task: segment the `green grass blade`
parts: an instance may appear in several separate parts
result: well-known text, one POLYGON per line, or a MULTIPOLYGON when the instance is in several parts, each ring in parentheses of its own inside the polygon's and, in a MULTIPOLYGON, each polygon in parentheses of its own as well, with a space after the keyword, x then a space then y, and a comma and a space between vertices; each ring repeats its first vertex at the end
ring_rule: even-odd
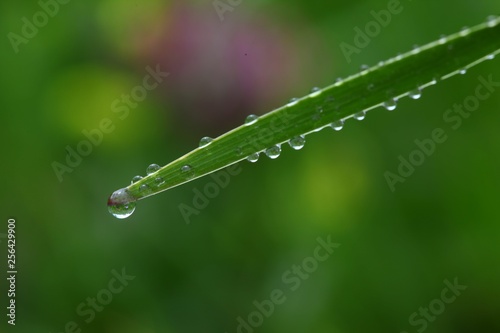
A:
POLYGON ((458 73, 463 73, 469 68, 500 53, 500 18, 491 18, 487 22, 431 43, 362 71, 341 81, 322 89, 318 89, 305 96, 260 117, 253 123, 240 126, 220 136, 204 146, 194 150, 125 188, 114 192, 108 200, 109 209, 115 216, 123 218, 132 214, 136 201, 203 176, 245 159, 250 156, 286 142, 293 138, 313 132, 326 126, 339 126, 349 117, 363 117, 365 112, 384 105, 389 109, 395 107, 395 103, 400 97, 409 96, 417 97, 421 90, 458 73))

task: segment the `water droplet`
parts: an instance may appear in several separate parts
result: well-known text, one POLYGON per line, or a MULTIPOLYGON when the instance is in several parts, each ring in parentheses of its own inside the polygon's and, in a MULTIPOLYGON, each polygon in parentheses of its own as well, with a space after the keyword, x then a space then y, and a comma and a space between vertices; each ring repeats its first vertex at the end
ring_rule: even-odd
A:
POLYGON ((465 26, 466 27, 463 27, 459 33, 460 36, 465 36, 469 34, 470 33, 470 29, 469 28, 465 26))
POLYGON ((157 177, 156 176, 155 181, 156 186, 160 186, 165 183, 165 180, 161 177, 157 177))
POLYGON ((318 106, 317 105, 316 110, 315 114, 312 116, 312 120, 314 121, 318 121, 321 117, 323 112, 323 110, 322 106, 318 106))
POLYGON ((289 140, 288 144, 289 142, 290 147, 296 150, 299 150, 303 148, 305 144, 305 137, 302 135, 299 136, 297 136, 289 140))
POLYGON ((339 131, 342 130, 342 129, 344 125, 344 120, 341 119, 341 120, 334 122, 330 125, 335 131, 339 131))
POLYGON ((131 182, 131 184, 132 184, 142 179, 143 177, 138 175, 136 176, 134 176, 131 182))
POLYGON ((322 91, 321 89, 317 87, 313 87, 311 90, 311 92, 309 96, 312 97, 316 97, 320 95, 322 91))
POLYGON ((269 158, 274 159, 278 158, 281 152, 281 148, 280 145, 275 145, 265 150, 265 153, 269 158))
POLYGON ((235 152, 237 156, 241 156, 243 153, 243 151, 241 147, 237 147, 235 150, 235 152))
POLYGON ((146 184, 142 184, 140 187, 140 191, 143 192, 148 192, 150 189, 148 185, 146 184))
POLYGON ((298 98, 294 98, 290 99, 289 103, 287 103, 287 106, 290 107, 298 103, 298 98))
POLYGON ((127 218, 132 215, 135 210, 136 204, 135 202, 132 202, 124 204, 120 204, 108 206, 108 211, 115 217, 119 219, 123 219, 127 218))
POLYGON ((396 60, 401 60, 403 57, 404 56, 400 53, 398 53, 396 57, 396 60))
POLYGON ((495 54, 491 54, 485 57, 487 60, 493 60, 495 58, 495 54))
POLYGON ((421 96, 421 90, 418 88, 415 89, 409 92, 409 97, 415 100, 420 98, 421 96))
POLYGON ((388 111, 392 111, 396 109, 397 105, 396 101, 395 99, 391 99, 383 103, 383 107, 387 109, 388 111))
POLYGON ((258 152, 253 154, 252 154, 247 157, 247 160, 253 163, 257 162, 259 158, 259 154, 258 152))
POLYGON ((134 212, 136 204, 135 202, 125 187, 112 193, 108 199, 107 206, 108 206, 108 210, 111 214, 117 218, 122 219, 129 217, 134 212))
POLYGON ((467 73, 467 69, 463 69, 459 70, 459 73, 463 75, 467 73))
POLYGON ((338 84, 339 84, 344 80, 340 77, 339 77, 334 81, 338 84))
POLYGON ((365 64, 364 64, 360 66, 360 70, 363 71, 367 71, 369 68, 369 66, 365 64))
POLYGON ((445 44, 447 40, 447 36, 445 35, 441 35, 439 41, 440 44, 445 44))
POLYGON ((421 50, 419 46, 420 45, 415 45, 417 44, 413 45, 412 50, 412 54, 416 54, 420 52, 421 50))
POLYGON ((357 113, 356 112, 353 116, 353 118, 359 121, 361 121, 365 118, 366 114, 365 110, 357 113))
POLYGON ((251 114, 247 116, 244 123, 246 125, 251 125, 258 121, 258 116, 254 114, 251 114))
POLYGON ((213 140, 212 138, 208 137, 204 137, 202 138, 201 138, 199 143, 199 147, 203 147, 209 145, 213 140))
POLYGON ((192 179, 194 176, 195 175, 192 166, 188 165, 185 165, 181 167, 181 172, 184 176, 185 174, 186 179, 192 179))
POLYGON ((156 164, 152 164, 148 166, 146 171, 147 175, 153 174, 154 173, 160 169, 160 166, 156 164))
POLYGON ((492 27, 496 26, 496 25, 498 22, 498 17, 493 15, 487 18, 487 25, 488 27, 492 27))

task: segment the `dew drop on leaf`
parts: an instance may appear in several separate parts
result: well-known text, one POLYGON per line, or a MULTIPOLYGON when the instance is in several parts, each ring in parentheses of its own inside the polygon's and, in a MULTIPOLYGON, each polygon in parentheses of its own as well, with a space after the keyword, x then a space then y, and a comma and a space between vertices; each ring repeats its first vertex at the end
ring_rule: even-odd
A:
POLYGON ((143 177, 139 175, 135 176, 134 176, 131 181, 131 184, 136 183, 134 182, 140 181, 143 177))
POLYGON ((361 120, 365 119, 366 113, 365 111, 360 111, 362 112, 355 113, 353 116, 353 118, 359 121, 363 121, 361 120))
POLYGON ((152 164, 148 166, 146 171, 147 175, 153 174, 154 173, 160 169, 160 166, 156 164, 152 164))
POLYGON ((395 99, 391 99, 383 103, 383 107, 387 109, 388 111, 392 111, 396 109, 397 105, 396 101, 395 99))
POLYGON ((341 119, 341 120, 331 123, 331 125, 330 125, 335 131, 339 131, 342 130, 342 129, 344 125, 344 120, 341 119))
POLYGON ((199 147, 203 147, 209 145, 213 140, 212 138, 208 137, 204 137, 202 138, 201 138, 199 143, 199 147))
POLYGON ((420 88, 417 88, 413 90, 408 93, 409 97, 415 100, 419 99, 421 96, 421 92, 420 88))
POLYGON ((181 167, 181 173, 185 176, 187 180, 192 179, 194 176, 194 170, 192 166, 189 165, 185 165, 181 167))
POLYGON ((280 145, 275 145, 265 150, 265 153, 269 158, 274 159, 278 158, 281 152, 281 149, 280 145))
POLYGON ((253 163, 257 162, 259 158, 259 154, 258 152, 253 154, 252 154, 247 157, 247 160, 253 163))
POLYGON ((258 121, 258 116, 255 115, 255 114, 251 114, 247 116, 244 123, 246 125, 251 125, 258 121))
POLYGON ((305 138, 303 135, 299 135, 289 140, 288 142, 291 148, 296 149, 294 150, 299 150, 303 148, 305 144, 305 138))

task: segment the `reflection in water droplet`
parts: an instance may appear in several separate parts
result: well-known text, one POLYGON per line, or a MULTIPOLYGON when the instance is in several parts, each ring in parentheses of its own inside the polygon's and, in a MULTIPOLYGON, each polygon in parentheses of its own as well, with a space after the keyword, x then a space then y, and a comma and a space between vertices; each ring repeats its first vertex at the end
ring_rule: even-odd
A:
POLYGON ((136 204, 133 200, 126 188, 122 188, 112 193, 108 199, 107 207, 108 205, 108 210, 111 214, 117 218, 122 219, 129 217, 134 212, 136 204))
POLYGON ((459 73, 463 75, 465 75, 467 73, 467 69, 462 69, 458 71, 460 72, 459 73))
POLYGON ((339 131, 342 130, 342 129, 344 125, 344 120, 341 119, 341 120, 334 122, 330 125, 335 131, 339 131))
POLYGON ((259 158, 259 154, 258 152, 253 154, 252 154, 247 157, 247 160, 253 163, 257 162, 259 158))
POLYGON ((160 186, 164 184, 165 182, 165 181, 162 177, 158 177, 156 178, 155 179, 155 184, 156 186, 160 186))
POLYGON ((148 166, 146 171, 147 175, 148 175, 152 174, 160 169, 160 166, 156 164, 152 164, 148 166))
POLYGON ((311 93, 308 95, 311 97, 316 97, 320 95, 322 91, 321 90, 321 89, 317 87, 313 87, 311 90, 311 93))
POLYGON ((383 107, 387 109, 388 111, 392 111, 396 109, 397 105, 396 101, 394 98, 383 103, 383 107))
POLYGON ((287 106, 290 107, 298 103, 298 98, 294 98, 290 99, 289 103, 287 103, 287 106))
POLYGON ((185 165, 181 167, 181 172, 186 178, 187 179, 191 179, 193 178, 195 174, 194 173, 194 169, 189 165, 185 165))
POLYGON ((130 203, 108 206, 108 211, 115 217, 119 219, 123 219, 127 218, 132 215, 135 210, 136 204, 135 202, 130 202, 130 203))
POLYGON ((142 184, 140 187, 140 191, 143 192, 149 192, 150 189, 148 185, 146 184, 142 184))
POLYGON ((265 153, 269 158, 274 159, 278 158, 281 152, 281 148, 280 145, 275 145, 265 150, 265 153))
POLYGON ((136 176, 134 176, 131 182, 131 184, 132 184, 142 179, 143 177, 138 175, 136 176))
POLYGON ((420 98, 421 96, 421 92, 420 88, 417 88, 409 92, 409 97, 415 100, 420 98))
POLYGON ((297 136, 289 140, 288 142, 291 148, 296 149, 294 150, 299 150, 303 148, 305 144, 305 137, 302 135, 298 136, 297 136))
POLYGON ((366 112, 364 111, 360 111, 362 112, 359 112, 353 115, 353 118, 359 121, 361 121, 365 118, 366 114, 366 112))
POLYGON ((258 116, 253 114, 251 114, 247 116, 244 123, 245 125, 249 125, 253 124, 258 120, 258 116))
POLYGON ((485 57, 487 58, 485 59, 489 60, 493 60, 495 57, 495 55, 493 54, 491 54, 485 57))
POLYGON ((204 137, 202 138, 201 138, 199 143, 199 147, 203 147, 209 145, 213 140, 212 138, 208 137, 204 137))

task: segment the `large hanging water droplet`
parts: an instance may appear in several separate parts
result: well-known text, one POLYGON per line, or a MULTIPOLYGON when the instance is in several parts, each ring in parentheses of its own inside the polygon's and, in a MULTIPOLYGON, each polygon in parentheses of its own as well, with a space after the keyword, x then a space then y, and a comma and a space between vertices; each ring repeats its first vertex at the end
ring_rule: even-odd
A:
POLYGON ((408 93, 409 97, 415 100, 419 99, 421 96, 421 92, 420 88, 417 88, 413 90, 408 93))
POLYGON ((299 150, 303 148, 305 144, 305 138, 303 135, 299 135, 289 140, 288 142, 291 148, 296 149, 294 150, 299 150))
POLYGON ((259 153, 258 152, 253 154, 252 154, 247 157, 247 160, 250 162, 254 163, 258 161, 259 157, 259 153))
POLYGON ((203 147, 209 145, 213 140, 212 138, 208 137, 204 137, 202 138, 201 138, 199 143, 199 147, 203 147))
POLYGON ((322 91, 321 90, 321 89, 317 87, 313 87, 311 90, 311 93, 308 95, 311 97, 316 97, 320 95, 322 91))
POLYGON ((135 202, 129 202, 131 203, 124 204, 120 204, 116 205, 108 206, 108 211, 115 217, 119 219, 123 219, 127 218, 132 215, 135 210, 136 204, 135 202))
POLYGON ((335 131, 339 131, 342 130, 342 129, 344 125, 344 120, 340 119, 342 120, 339 120, 335 122, 331 123, 331 125, 330 125, 335 131))
POLYGON ((251 114, 247 116, 244 123, 246 125, 251 125, 258 121, 258 116, 254 114, 251 114))
POLYGON ((265 150, 265 153, 269 158, 274 159, 278 158, 281 152, 281 148, 280 145, 275 145, 265 150))
POLYGON ((153 174, 154 173, 160 169, 160 166, 156 164, 152 164, 148 166, 146 171, 147 175, 153 174))
POLYGON ((135 176, 134 176, 131 181, 131 184, 136 183, 134 182, 140 181, 143 177, 139 175, 135 176))
POLYGON ((111 214, 117 218, 122 219, 129 217, 134 212, 136 204, 133 200, 126 188, 122 188, 112 193, 108 199, 107 206, 108 206, 108 210, 111 214))
POLYGON ((290 107, 298 103, 298 98, 294 98, 290 99, 289 103, 287 103, 287 106, 290 107))
POLYGON ((383 103, 383 107, 387 109, 388 111, 392 111, 396 109, 397 105, 396 101, 395 99, 391 99, 383 103))
POLYGON ((365 119, 366 113, 365 111, 360 111, 362 112, 355 113, 353 116, 353 118, 359 121, 363 121, 361 120, 365 119))
POLYGON ((185 165, 181 167, 181 172, 186 178, 187 179, 191 179, 193 178, 195 174, 194 175, 194 170, 192 166, 188 165, 185 165))

